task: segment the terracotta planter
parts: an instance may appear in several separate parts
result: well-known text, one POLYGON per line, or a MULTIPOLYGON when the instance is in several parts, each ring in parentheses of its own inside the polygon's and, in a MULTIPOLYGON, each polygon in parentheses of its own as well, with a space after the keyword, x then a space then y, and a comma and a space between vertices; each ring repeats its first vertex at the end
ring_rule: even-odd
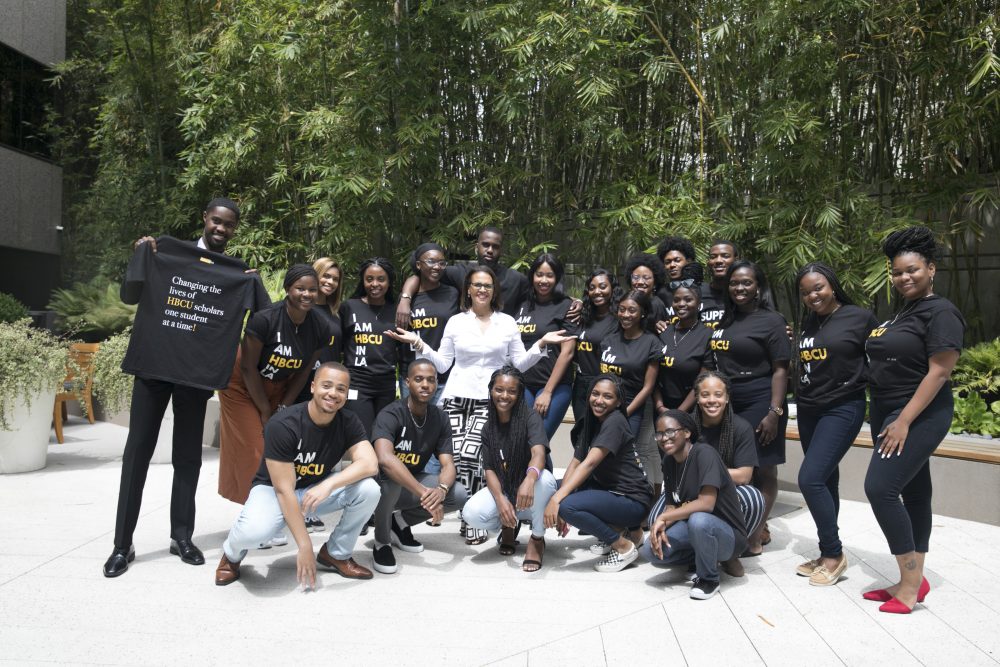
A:
POLYGON ((30 408, 24 403, 16 405, 9 423, 15 427, 14 431, 0 431, 0 474, 21 473, 45 468, 51 429, 55 390, 41 392, 32 399, 30 408))

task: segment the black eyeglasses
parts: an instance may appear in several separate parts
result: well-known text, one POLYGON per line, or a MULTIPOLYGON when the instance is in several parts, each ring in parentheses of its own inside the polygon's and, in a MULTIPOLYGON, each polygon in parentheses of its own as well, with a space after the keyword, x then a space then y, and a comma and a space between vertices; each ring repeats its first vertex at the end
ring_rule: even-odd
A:
POLYGON ((654 436, 657 440, 661 441, 673 439, 682 429, 666 429, 663 431, 655 431, 654 436))
POLYGON ((494 285, 490 284, 480 283, 472 283, 471 287, 477 290, 482 291, 490 292, 494 290, 494 285))

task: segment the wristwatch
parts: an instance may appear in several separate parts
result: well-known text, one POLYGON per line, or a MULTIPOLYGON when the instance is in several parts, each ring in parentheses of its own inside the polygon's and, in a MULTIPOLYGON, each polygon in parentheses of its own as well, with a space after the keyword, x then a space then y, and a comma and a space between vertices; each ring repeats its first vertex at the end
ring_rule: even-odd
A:
POLYGON ((781 407, 769 406, 768 411, 771 412, 775 413, 778 417, 782 416, 784 412, 782 408, 781 407))

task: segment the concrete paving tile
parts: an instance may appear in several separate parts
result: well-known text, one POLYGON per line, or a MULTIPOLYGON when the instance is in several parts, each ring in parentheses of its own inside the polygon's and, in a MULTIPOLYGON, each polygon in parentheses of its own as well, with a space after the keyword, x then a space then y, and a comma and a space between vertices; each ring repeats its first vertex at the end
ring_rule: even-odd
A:
POLYGON ((691 599, 686 595, 666 601, 662 605, 667 615, 686 664, 691 665, 763 665, 763 661, 741 626, 741 621, 735 616, 725 600, 726 593, 724 588, 721 593, 706 601, 691 599), (725 639, 716 641, 708 640, 706 636, 706 628, 711 628, 711 637, 725 639))
POLYGON ((595 627, 579 633, 571 635, 531 649, 528 653, 528 663, 529 667, 537 666, 542 667, 555 667, 564 665, 568 667, 604 667, 609 664, 605 656, 601 632, 599 628, 595 627))
POLYGON ((662 605, 657 604, 647 608, 601 625, 600 629, 603 642, 605 655, 608 665, 625 665, 631 663, 641 656, 656 656, 656 662, 668 664, 683 664, 684 657, 662 605))

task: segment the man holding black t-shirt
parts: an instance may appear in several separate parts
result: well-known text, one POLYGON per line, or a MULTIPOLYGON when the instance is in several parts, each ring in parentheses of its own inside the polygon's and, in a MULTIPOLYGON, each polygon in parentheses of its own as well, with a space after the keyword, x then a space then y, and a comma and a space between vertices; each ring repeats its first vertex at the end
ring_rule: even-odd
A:
POLYGON ((410 363, 406 379, 409 396, 391 403, 378 414, 373 430, 373 439, 381 470, 382 495, 375 513, 375 542, 373 556, 375 570, 388 575, 397 571, 390 540, 404 551, 414 553, 423 552, 423 545, 413 538, 409 527, 429 518, 439 522, 444 514, 462 508, 467 498, 467 491, 462 484, 455 481, 456 469, 453 461, 451 424, 445 412, 431 403, 437 387, 437 372, 430 360, 420 359, 410 363), (440 463, 440 473, 423 472, 426 463, 435 453, 440 463))
POLYGON ((223 554, 215 575, 215 585, 226 586, 240 578, 240 563, 250 549, 265 541, 287 525, 297 545, 297 579, 304 586, 314 588, 317 563, 349 579, 372 579, 371 571, 355 562, 352 553, 362 527, 377 505, 380 495, 379 485, 371 478, 378 472, 378 461, 361 422, 352 412, 343 409, 348 397, 351 378, 346 367, 336 362, 326 362, 317 369, 312 384, 312 400, 285 409, 270 418, 264 429, 264 456, 243 509, 223 545, 223 554), (343 513, 318 555, 314 555, 304 516, 339 511, 343 513), (339 472, 334 472, 335 467, 346 455, 352 462, 339 472))

